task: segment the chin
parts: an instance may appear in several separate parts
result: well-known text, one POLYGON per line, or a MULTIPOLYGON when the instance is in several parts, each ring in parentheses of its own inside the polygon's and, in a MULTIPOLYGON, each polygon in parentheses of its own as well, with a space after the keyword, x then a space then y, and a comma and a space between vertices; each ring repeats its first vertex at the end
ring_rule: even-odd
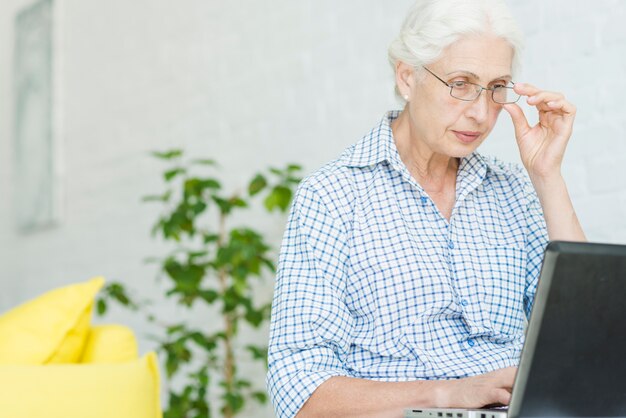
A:
POLYGON ((459 141, 454 138, 452 146, 450 148, 450 156, 456 158, 462 158, 466 157, 470 155, 477 150, 482 143, 484 139, 479 137, 474 141, 470 143, 463 143, 459 141))
POLYGON ((478 146, 470 146, 472 147, 464 146, 455 146, 448 155, 453 158, 458 158, 460 159, 466 157, 470 155, 477 150, 478 146))

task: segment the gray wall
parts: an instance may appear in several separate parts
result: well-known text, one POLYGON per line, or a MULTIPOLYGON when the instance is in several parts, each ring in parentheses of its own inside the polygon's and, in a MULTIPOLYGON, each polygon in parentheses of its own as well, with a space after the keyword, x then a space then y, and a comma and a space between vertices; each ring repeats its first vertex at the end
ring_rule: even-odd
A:
MULTIPOLYGON (((63 209, 59 226, 27 234, 18 233, 14 224, 14 146, 12 134, 13 21, 16 11, 30 2, 23 0, 0 1, 0 261, 0 311, 52 287, 101 275, 125 282, 145 298, 158 297, 165 283, 155 284, 156 268, 142 262, 146 257, 165 253, 165 247, 148 235, 158 209, 139 202, 141 195, 159 191, 161 166, 147 156, 149 151, 181 146, 197 157, 216 158, 222 166, 226 187, 241 187, 256 170, 293 161, 304 165, 307 173, 333 158, 375 124, 386 110, 400 106, 393 94, 393 78, 386 57, 386 47, 398 29, 411 0, 384 2, 377 0, 276 0, 272 1, 160 0, 57 0, 55 84, 63 209)), ((561 91, 578 107, 577 122, 563 168, 583 226, 591 240, 626 243, 626 184, 621 170, 626 164, 626 115, 623 104, 626 97, 626 4, 618 0, 509 1, 528 39, 521 80, 552 90, 561 91)), ((498 125, 481 151, 518 162, 512 124, 504 111, 498 125)), ((285 216, 263 217, 258 210, 251 220, 279 246, 285 216)), ((143 336, 150 328, 137 317, 115 308, 105 320, 130 324, 143 336)), ((211 322, 212 312, 197 311, 194 321, 199 325, 211 322)), ((165 302, 154 307, 162 314, 175 315, 180 311, 165 302)), ((271 415, 269 407, 250 410, 245 416, 267 417, 271 415)), ((273 287, 271 276, 259 292, 269 298, 273 287)), ((152 349, 152 343, 142 336, 141 350, 152 349)), ((247 338, 266 339, 267 328, 247 338)), ((250 372, 261 383, 264 376, 251 367, 250 372)))

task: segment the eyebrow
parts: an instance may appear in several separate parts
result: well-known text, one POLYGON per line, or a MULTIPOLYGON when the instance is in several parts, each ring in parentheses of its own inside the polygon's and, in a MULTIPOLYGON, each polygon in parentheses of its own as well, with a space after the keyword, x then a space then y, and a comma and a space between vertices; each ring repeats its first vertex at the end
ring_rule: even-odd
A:
MULTIPOLYGON (((454 74, 456 73, 460 73, 468 75, 480 81, 480 77, 474 73, 470 71, 462 70, 456 70, 445 74, 448 75, 454 74)), ((510 79, 513 77, 510 75, 502 75, 504 76, 494 78, 492 81, 502 79, 510 79)))

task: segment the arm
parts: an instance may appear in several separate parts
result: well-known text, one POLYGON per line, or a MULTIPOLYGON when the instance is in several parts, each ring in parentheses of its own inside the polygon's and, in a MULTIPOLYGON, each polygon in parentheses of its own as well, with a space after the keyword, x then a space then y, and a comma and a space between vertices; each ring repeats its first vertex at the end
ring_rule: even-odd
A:
POLYGON ((550 240, 577 241, 587 241, 574 209, 564 180, 560 174, 553 177, 544 178, 540 177, 531 178, 536 191, 542 206, 550 240))
POLYGON ((522 161, 530 177, 541 204, 550 240, 585 241, 586 239, 573 207, 566 185, 561 174, 561 165, 567 144, 571 136, 576 112, 576 108, 559 93, 543 91, 531 85, 519 83, 514 86, 516 93, 528 97, 527 102, 537 108, 539 115, 539 121, 534 127, 530 126, 521 108, 515 104, 509 104, 502 106, 511 116, 514 124, 517 143, 522 161))
POLYGON ((506 368, 482 375, 456 380, 433 381, 383 382, 345 377, 334 377, 319 386, 298 414, 296 418, 402 418, 404 408, 427 407, 438 407, 478 408, 490 404, 508 404, 516 370, 515 368, 506 368))
POLYGON ((352 340, 353 317, 343 301, 345 268, 349 250, 344 229, 334 213, 333 215, 306 179, 297 191, 283 240, 278 266, 272 311, 268 352, 268 369, 267 384, 270 397, 279 418, 292 418, 320 384, 336 376, 348 376, 349 372, 344 368, 340 355, 348 350, 352 340))
POLYGON ((404 408, 420 406, 425 407, 433 407, 439 403, 436 401, 443 386, 437 381, 383 382, 347 377, 333 377, 319 386, 300 411, 296 418, 349 418, 353 417, 364 418, 402 417, 404 408))

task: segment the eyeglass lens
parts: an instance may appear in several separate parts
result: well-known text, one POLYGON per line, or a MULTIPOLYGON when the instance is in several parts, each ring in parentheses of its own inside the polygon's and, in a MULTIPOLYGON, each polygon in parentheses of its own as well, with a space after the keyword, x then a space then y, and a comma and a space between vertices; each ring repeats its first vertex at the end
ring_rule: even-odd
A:
MULTIPOLYGON (((456 98, 463 100, 475 100, 483 90, 480 86, 467 83, 455 84, 451 86, 451 95, 456 98)), ((492 90, 490 90, 493 100, 497 103, 503 104, 510 103, 514 103, 518 101, 520 97, 517 93, 515 93, 512 87, 496 87, 492 90)))

